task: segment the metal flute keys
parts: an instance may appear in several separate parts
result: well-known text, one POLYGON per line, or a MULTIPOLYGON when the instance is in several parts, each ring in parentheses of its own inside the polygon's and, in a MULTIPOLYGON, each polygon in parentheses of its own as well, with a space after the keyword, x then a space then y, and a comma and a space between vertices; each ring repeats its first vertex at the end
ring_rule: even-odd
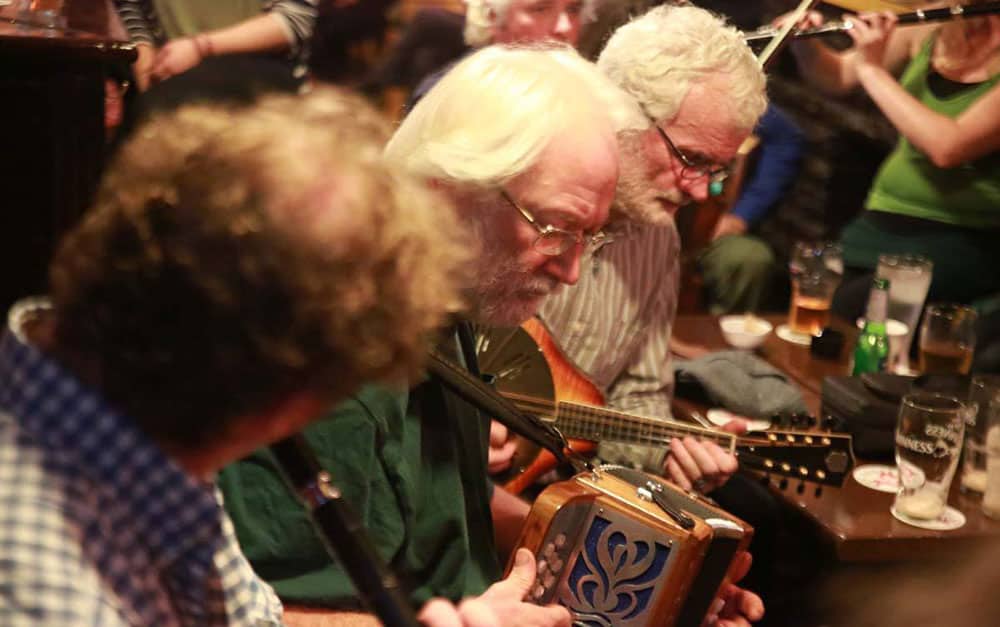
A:
MULTIPOLYGON (((979 4, 959 5, 934 9, 920 10, 908 13, 899 14, 897 23, 901 25, 913 25, 928 22, 949 20, 959 18, 966 18, 1000 13, 1000 1, 979 4)), ((790 35, 795 38, 807 38, 848 32, 853 26, 849 20, 829 21, 817 27, 797 30, 790 35)), ((752 31, 744 32, 744 38, 749 43, 771 39, 779 33, 779 28, 769 25, 752 31)))

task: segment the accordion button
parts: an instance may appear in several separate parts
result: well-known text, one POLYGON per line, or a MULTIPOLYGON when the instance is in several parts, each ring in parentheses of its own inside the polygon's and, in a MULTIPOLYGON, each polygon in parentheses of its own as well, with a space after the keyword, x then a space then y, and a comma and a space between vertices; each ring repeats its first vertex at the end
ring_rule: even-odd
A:
POLYGON ((538 561, 537 566, 537 573, 542 576, 547 570, 548 566, 548 562, 543 558, 538 561))
POLYGON ((566 544, 567 538, 564 533, 559 533, 555 539, 554 544, 556 548, 561 548, 566 544))
POLYGON ((550 542, 546 544, 541 555, 545 558, 551 558, 555 552, 555 548, 554 544, 550 542))
POLYGON ((542 583, 545 588, 551 588, 555 581, 555 576, 552 572, 545 574, 542 580, 542 583))
POLYGON ((551 560, 550 564, 552 572, 558 573, 562 570, 564 562, 557 557, 551 560))
POLYGON ((541 585, 537 585, 533 593, 535 600, 539 600, 545 594, 545 588, 541 585))

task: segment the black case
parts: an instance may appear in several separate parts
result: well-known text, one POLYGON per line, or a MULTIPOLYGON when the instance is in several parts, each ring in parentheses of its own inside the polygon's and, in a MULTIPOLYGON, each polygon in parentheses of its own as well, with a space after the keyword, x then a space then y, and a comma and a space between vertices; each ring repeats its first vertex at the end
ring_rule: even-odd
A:
POLYGON ((853 438, 853 449, 858 456, 870 460, 891 460, 894 454, 894 433, 901 399, 910 389, 913 378, 895 375, 877 374, 858 377, 842 376, 825 378, 822 385, 821 410, 823 419, 837 430, 847 431, 853 438))
POLYGON ((852 435, 854 452, 860 457, 870 460, 891 460, 894 455, 894 432, 901 400, 904 395, 916 390, 950 395, 962 400, 967 399, 969 380, 966 376, 938 375, 915 377, 878 373, 854 377, 846 376, 825 378, 822 385, 821 410, 823 419, 836 430, 846 431, 852 435))

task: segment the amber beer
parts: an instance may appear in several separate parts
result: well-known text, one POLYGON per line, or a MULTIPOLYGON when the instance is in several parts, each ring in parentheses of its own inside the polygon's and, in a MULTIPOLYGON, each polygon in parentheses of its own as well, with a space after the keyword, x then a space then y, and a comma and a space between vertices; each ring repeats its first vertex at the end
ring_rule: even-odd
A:
POLYGON ((921 343, 919 353, 919 363, 920 371, 924 374, 968 374, 970 370, 973 356, 973 349, 966 345, 944 340, 929 340, 921 343))
POLYGON ((794 332, 809 335, 818 335, 829 321, 831 301, 829 299, 797 295, 793 296, 789 320, 789 325, 794 332))
POLYGON ((934 303, 927 306, 922 326, 919 345, 919 365, 923 374, 967 374, 971 367, 976 338, 974 328, 977 317, 976 311, 967 306, 951 303, 934 303))

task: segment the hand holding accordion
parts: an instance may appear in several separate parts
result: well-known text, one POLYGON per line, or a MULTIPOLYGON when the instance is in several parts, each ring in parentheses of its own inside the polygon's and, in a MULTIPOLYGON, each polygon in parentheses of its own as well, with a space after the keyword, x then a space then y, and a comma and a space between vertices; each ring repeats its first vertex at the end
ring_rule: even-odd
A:
POLYGON ((548 487, 535 501, 518 544, 536 554, 538 577, 527 598, 539 604, 559 603, 574 613, 574 624, 590 627, 626 626, 697 627, 710 613, 724 619, 741 611, 756 619, 763 611, 758 598, 730 585, 744 575, 750 563, 745 552, 753 533, 752 527, 692 494, 685 493, 649 474, 620 467, 603 467, 548 487), (722 606, 728 598, 737 605, 722 606))

